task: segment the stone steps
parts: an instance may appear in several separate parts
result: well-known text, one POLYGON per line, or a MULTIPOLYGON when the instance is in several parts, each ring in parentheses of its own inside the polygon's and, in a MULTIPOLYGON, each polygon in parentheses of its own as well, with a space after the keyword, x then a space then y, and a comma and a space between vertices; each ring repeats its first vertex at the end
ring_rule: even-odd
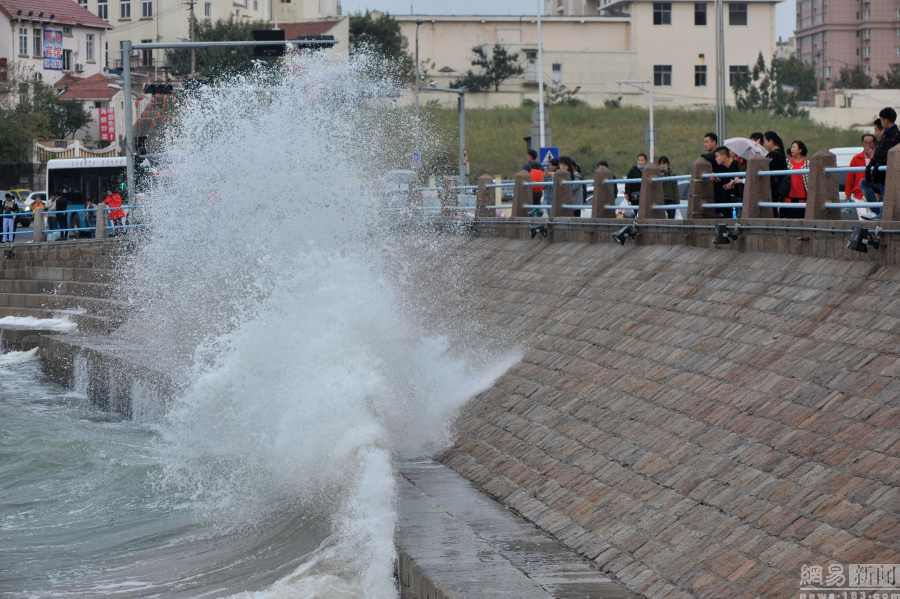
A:
POLYGON ((76 323, 80 332, 106 334, 117 328, 123 323, 123 316, 86 313, 67 313, 63 310, 56 310, 44 308, 0 307, 0 318, 9 316, 16 317, 29 317, 40 319, 56 318, 65 314, 72 322, 76 323))
POLYGON ((38 280, 34 279, 0 279, 0 294, 54 294, 102 299, 109 299, 114 292, 113 286, 108 283, 102 282, 67 281, 38 280))

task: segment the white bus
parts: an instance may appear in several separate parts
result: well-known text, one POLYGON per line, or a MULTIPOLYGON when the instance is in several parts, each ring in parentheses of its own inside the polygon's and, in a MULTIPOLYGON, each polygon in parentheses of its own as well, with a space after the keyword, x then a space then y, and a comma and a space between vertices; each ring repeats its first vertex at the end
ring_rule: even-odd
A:
POLYGON ((68 208, 69 212, 67 223, 61 223, 64 228, 81 228, 86 226, 83 209, 87 200, 91 199, 97 204, 106 198, 106 189, 111 188, 119 193, 124 203, 129 202, 126 191, 126 157, 88 157, 86 158, 60 159, 50 159, 47 164, 47 177, 45 189, 49 192, 58 191, 64 195, 69 202, 68 208))

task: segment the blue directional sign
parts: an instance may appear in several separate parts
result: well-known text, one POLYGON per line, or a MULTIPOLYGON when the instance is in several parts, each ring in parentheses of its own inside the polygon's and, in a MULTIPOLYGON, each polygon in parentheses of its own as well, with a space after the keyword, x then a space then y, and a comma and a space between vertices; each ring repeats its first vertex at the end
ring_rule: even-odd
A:
POLYGON ((549 167, 550 163, 550 159, 554 158, 559 159, 559 147, 542 147, 539 152, 540 162, 542 167, 549 167))
POLYGON ((412 157, 412 162, 416 164, 420 162, 421 158, 421 154, 418 152, 413 152, 412 157))

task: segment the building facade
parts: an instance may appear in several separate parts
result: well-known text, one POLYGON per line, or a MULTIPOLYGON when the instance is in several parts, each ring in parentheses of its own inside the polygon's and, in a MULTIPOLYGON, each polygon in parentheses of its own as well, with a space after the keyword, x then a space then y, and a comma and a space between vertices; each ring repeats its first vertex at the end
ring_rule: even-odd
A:
MULTIPOLYGON (((542 18, 543 80, 548 89, 563 85, 569 90, 580 88, 578 97, 594 106, 621 97, 626 103, 647 104, 647 84, 643 90, 616 81, 653 81, 655 102, 671 106, 710 106, 715 104, 715 35, 713 2, 618 0, 604 3, 581 0, 545 0, 545 10, 553 15, 542 18), (605 16, 595 16, 599 9, 605 16)), ((536 16, 395 16, 414 53, 418 34, 420 62, 434 65, 427 75, 444 86, 472 68, 472 48, 501 46, 518 54, 525 74, 508 80, 500 88, 509 98, 489 103, 515 105, 524 97, 536 98, 538 79, 536 16)), ((782 0, 753 0, 746 2, 726 2, 724 18, 727 102, 733 103, 732 85, 737 75, 751 70, 761 52, 770 63, 775 45, 775 4, 782 0)))
POLYGON ((890 64, 900 62, 900 0, 797 0, 797 21, 795 33, 798 45, 797 54, 801 60, 815 64, 818 74, 828 88, 837 78, 842 68, 860 66, 866 74, 873 78, 888 71, 890 64))
MULTIPOLYGON (((24 75, 31 81, 53 85, 66 74, 76 74, 80 77, 87 77, 103 72, 103 50, 110 25, 107 21, 84 9, 71 0, 0 0, 0 64, 4 73, 14 71, 19 75, 24 75)), ((26 99, 30 92, 26 90, 16 90, 26 99)))

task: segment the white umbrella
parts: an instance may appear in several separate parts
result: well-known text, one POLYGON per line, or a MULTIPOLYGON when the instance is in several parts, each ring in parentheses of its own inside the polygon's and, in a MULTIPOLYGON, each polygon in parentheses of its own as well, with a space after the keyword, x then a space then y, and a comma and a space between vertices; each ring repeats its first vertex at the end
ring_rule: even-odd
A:
POLYGON ((766 156, 768 152, 762 145, 750 139, 742 137, 736 137, 725 140, 724 146, 742 158, 748 160, 754 155, 766 156))

